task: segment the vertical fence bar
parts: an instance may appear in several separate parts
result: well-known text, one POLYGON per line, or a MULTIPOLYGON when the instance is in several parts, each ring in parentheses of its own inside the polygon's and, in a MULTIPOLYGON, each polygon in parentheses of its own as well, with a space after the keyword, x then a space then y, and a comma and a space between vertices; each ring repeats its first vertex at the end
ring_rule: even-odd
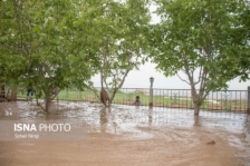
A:
POLYGON ((247 93, 247 112, 249 115, 250 111, 250 86, 248 86, 247 93))
MULTIPOLYGON (((240 91, 239 104, 241 112, 243 109, 244 111, 244 103, 242 103, 242 92, 240 91)), ((237 102, 237 97, 236 100, 237 102)), ((235 105, 236 105, 236 104, 235 103, 235 105)))

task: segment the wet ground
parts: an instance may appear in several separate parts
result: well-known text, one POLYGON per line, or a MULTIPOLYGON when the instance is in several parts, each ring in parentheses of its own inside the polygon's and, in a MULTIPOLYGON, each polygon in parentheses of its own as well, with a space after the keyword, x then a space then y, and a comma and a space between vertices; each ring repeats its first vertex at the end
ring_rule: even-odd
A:
POLYGON ((52 106, 50 115, 45 116, 36 112, 40 110, 34 103, 22 102, 12 102, 6 103, 2 102, 0 105, 0 121, 11 120, 17 120, 23 122, 35 122, 40 120, 53 121, 71 122, 87 133, 79 133, 84 135, 84 139, 72 140, 28 140, 22 141, 16 140, 8 141, 0 139, 0 166, 107 166, 246 166, 250 165, 250 119, 249 115, 226 112, 212 112, 202 111, 199 117, 194 118, 192 110, 157 108, 149 109, 145 107, 120 106, 116 105, 109 109, 97 104, 69 102, 61 102, 52 106))

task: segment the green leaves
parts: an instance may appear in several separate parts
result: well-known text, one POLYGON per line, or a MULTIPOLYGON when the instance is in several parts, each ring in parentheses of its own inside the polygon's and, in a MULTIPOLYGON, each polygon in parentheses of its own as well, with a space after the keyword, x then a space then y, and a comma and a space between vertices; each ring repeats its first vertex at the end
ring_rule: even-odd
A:
POLYGON ((93 30, 88 20, 94 20, 89 15, 88 11, 79 17, 80 8, 85 5, 84 2, 74 1, 68 1, 50 0, 48 1, 6 1, 0 8, 1 12, 6 13, 6 17, 0 19, 1 23, 0 27, 0 51, 1 63, 0 65, 1 71, 4 75, 5 83, 17 83, 21 86, 28 87, 28 82, 32 82, 37 94, 42 94, 47 97, 49 91, 56 87, 63 88, 71 86, 78 87, 85 85, 84 82, 88 82, 90 78, 94 73, 92 66, 97 65, 98 58, 92 54, 97 52, 97 48, 94 44, 96 40, 94 40, 93 30), (72 24, 76 21, 77 25, 72 24), (68 56, 73 54, 73 57, 68 56))
POLYGON ((103 12, 96 12, 95 18, 96 17, 93 28, 95 28, 98 36, 100 40, 98 42, 99 49, 97 54, 100 59, 99 71, 103 77, 102 83, 106 83, 111 88, 119 88, 122 86, 123 82, 129 71, 135 68, 140 64, 140 60, 144 51, 146 50, 147 46, 142 44, 145 43, 145 30, 149 22, 149 15, 148 10, 145 3, 141 0, 135 1, 127 0, 123 3, 117 1, 113 1, 106 1, 105 5, 102 3, 95 3, 96 7, 92 10, 103 10, 103 12))
POLYGON ((91 0, 80 1, 76 0, 57 0, 35 1, 27 1, 19 0, 1 2, 0 12, 4 17, 0 19, 0 53, 1 61, 0 66, 1 72, 5 73, 4 77, 6 83, 18 83, 20 86, 27 87, 30 81, 36 90, 38 96, 43 96, 47 99, 50 98, 51 90, 58 88, 75 87, 82 89, 89 84, 91 76, 99 72, 107 79, 113 78, 109 83, 112 88, 119 89, 122 85, 129 71, 138 67, 141 62, 147 59, 143 56, 149 49, 145 34, 147 33, 150 19, 146 0, 128 0, 124 1, 106 0, 95 1, 91 0))
MULTIPOLYGON (((157 49, 159 55, 152 56, 155 62, 159 64, 158 66, 164 68, 165 71, 166 66, 174 70, 176 70, 168 74, 173 74, 182 68, 184 70, 185 65, 194 66, 190 68, 196 68, 205 65, 209 68, 214 68, 214 62, 205 60, 210 57, 215 61, 220 61, 219 66, 224 65, 223 61, 225 53, 230 57, 235 57, 238 51, 239 54, 241 48, 241 43, 238 41, 244 41, 244 35, 246 35, 246 31, 242 31, 242 25, 238 20, 242 9, 244 9, 244 4, 234 1, 227 0, 223 1, 210 1, 206 0, 198 1, 185 1, 181 0, 167 1, 158 1, 159 8, 158 13, 163 16, 167 16, 161 24, 155 26, 156 31, 153 32, 154 39, 154 43, 152 43, 157 49), (234 54, 231 54, 233 50, 234 54)), ((228 66, 224 66, 226 71, 230 70, 228 66)))
POLYGON ((247 6, 247 1, 237 1, 225 0, 221 1, 215 0, 192 0, 188 1, 184 0, 156 0, 158 7, 157 13, 162 17, 162 22, 151 26, 153 30, 149 31, 149 41, 152 47, 151 57, 157 65, 158 69, 162 70, 166 76, 173 75, 182 70, 187 76, 188 80, 184 80, 190 84, 191 88, 195 93, 196 89, 200 89, 200 94, 194 93, 193 98, 199 98, 201 102, 210 91, 216 90, 227 87, 227 82, 240 75, 245 79, 249 69, 246 64, 250 65, 249 57, 249 39, 246 38, 249 32, 249 18, 242 17, 249 9, 249 3, 247 6))

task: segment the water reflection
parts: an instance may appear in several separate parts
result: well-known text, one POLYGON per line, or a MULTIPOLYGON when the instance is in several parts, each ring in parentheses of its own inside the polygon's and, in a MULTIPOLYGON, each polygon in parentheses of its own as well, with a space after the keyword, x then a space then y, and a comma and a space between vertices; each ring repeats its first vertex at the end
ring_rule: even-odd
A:
POLYGON ((148 110, 148 126, 151 127, 152 125, 153 118, 152 117, 152 111, 153 111, 151 106, 148 110))
MULTIPOLYGON (((77 107, 69 102, 66 103, 60 102, 60 110, 58 113, 55 107, 52 108, 50 114, 42 116, 37 116, 37 111, 34 106, 30 106, 25 102, 17 102, 17 104, 12 106, 12 112, 16 114, 19 119, 25 118, 50 120, 57 119, 68 119, 72 121, 77 121, 81 122, 84 121, 91 131, 95 130, 99 132, 116 134, 129 133, 133 134, 138 132, 136 127, 146 127, 163 128, 172 126, 177 127, 175 126, 187 128, 197 126, 204 128, 203 129, 216 130, 220 129, 235 133, 239 133, 242 129, 246 132, 250 133, 250 117, 244 114, 237 114, 228 112, 202 111, 200 117, 194 117, 192 110, 160 108, 155 107, 151 108, 128 106, 122 106, 112 105, 112 112, 110 108, 104 108, 100 105, 95 104, 91 105, 87 103, 78 103, 77 107)), ((14 118, 14 116, 9 116, 9 110, 6 114, 4 111, 11 107, 7 104, 3 104, 0 114, 0 118, 14 118)))
POLYGON ((201 126, 200 117, 198 116, 194 116, 194 122, 193 126, 195 126, 200 127, 201 126))
POLYGON ((246 135, 246 139, 250 144, 250 115, 247 115, 247 117, 245 121, 245 129, 246 135))
POLYGON ((108 122, 107 114, 108 108, 105 107, 101 109, 100 112, 100 121, 101 133, 106 133, 108 122))

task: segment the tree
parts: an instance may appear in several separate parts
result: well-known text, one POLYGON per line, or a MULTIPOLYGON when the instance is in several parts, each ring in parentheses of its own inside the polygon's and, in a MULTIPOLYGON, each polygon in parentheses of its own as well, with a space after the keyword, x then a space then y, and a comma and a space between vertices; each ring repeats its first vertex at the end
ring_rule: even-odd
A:
POLYGON ((96 33, 97 33, 100 39, 99 44, 99 50, 97 53, 100 59, 100 68, 98 68, 100 74, 101 80, 101 88, 105 87, 111 92, 109 104, 111 104, 114 98, 116 93, 122 86, 127 76, 130 71, 137 68, 139 64, 144 61, 143 54, 147 46, 144 33, 148 24, 150 20, 149 13, 147 7, 147 3, 143 0, 127 0, 122 2, 111 0, 106 0, 102 1, 95 2, 96 6, 94 10, 96 10, 95 15, 96 15, 95 22, 96 33))
POLYGON ((239 63, 237 67, 233 70, 233 74, 240 77, 240 80, 247 81, 245 80, 249 79, 250 69, 250 46, 249 48, 250 42, 250 21, 249 17, 250 13, 250 1, 245 1, 246 5, 245 4, 245 8, 242 12, 239 18, 239 22, 240 20, 241 22, 242 27, 244 27, 246 32, 247 32, 245 37, 246 39, 246 45, 243 45, 242 50, 241 48, 241 53, 242 54, 238 55, 239 63))
POLYGON ((154 52, 151 57, 152 57, 154 62, 157 63, 157 68, 163 71, 166 76, 177 74, 180 70, 188 77, 186 78, 179 77, 190 85, 194 107, 194 115, 199 115, 200 106, 210 92, 227 87, 226 83, 230 80, 236 77, 240 61, 238 57, 242 57, 248 48, 249 50, 249 44, 246 39, 247 30, 240 17, 247 10, 246 1, 216 0, 200 0, 202 1, 191 0, 187 1, 183 0, 156 0, 158 7, 158 11, 157 11, 161 18, 161 23, 152 26, 152 32, 150 37, 154 52))
POLYGON ((1 11, 3 18, 1 18, 1 31, 0 46, 1 60, 0 67, 4 76, 4 81, 9 84, 13 84, 27 88, 31 86, 35 91, 36 98, 44 98, 45 103, 42 107, 46 113, 49 112, 49 107, 53 98, 56 96, 56 91, 69 87, 85 88, 94 72, 93 67, 98 65, 97 57, 95 55, 95 48, 93 37, 89 39, 94 32, 91 27, 91 19, 92 12, 88 10, 82 12, 83 9, 87 9, 85 3, 77 0, 65 1, 58 0, 40 1, 34 1, 14 0, 12 1, 1 1, 1 11))

